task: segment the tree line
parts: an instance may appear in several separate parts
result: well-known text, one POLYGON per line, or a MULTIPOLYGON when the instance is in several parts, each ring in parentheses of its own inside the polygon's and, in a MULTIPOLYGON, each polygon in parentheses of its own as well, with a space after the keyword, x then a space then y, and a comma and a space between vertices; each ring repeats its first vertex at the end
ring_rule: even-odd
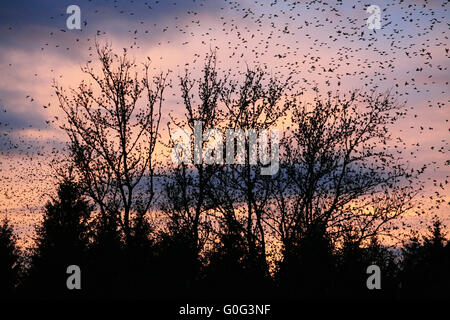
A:
POLYGON ((396 251, 380 243, 380 237, 392 235, 392 223, 413 208, 413 198, 421 191, 420 176, 425 168, 411 169, 399 149, 393 147, 391 129, 405 114, 405 109, 391 93, 353 91, 347 94, 337 93, 316 94, 310 103, 300 101, 304 93, 296 90, 297 83, 290 78, 280 80, 261 68, 248 69, 239 76, 219 71, 215 52, 207 55, 201 77, 195 79, 189 70, 178 78, 178 88, 184 112, 183 116, 165 112, 165 93, 174 87, 166 72, 150 78, 150 63, 139 65, 124 52, 118 56, 110 47, 97 45, 98 69, 88 64, 82 69, 89 79, 70 89, 53 84, 65 121, 61 128, 67 134, 69 152, 62 168, 58 170, 59 182, 56 194, 44 207, 42 223, 37 227, 33 250, 20 254, 11 225, 5 220, 0 229, 0 288, 4 297, 75 298, 207 298, 248 297, 329 298, 444 298, 449 285, 450 247, 439 221, 435 222, 428 237, 409 239, 396 251), (199 129, 205 139, 189 141, 188 148, 177 149, 178 142, 171 134, 178 129, 193 132, 199 129), (382 290, 369 290, 366 285, 367 267, 374 264, 381 268, 382 290), (255 159, 255 154, 271 154, 275 143, 278 170, 272 175, 260 174, 267 163, 255 159), (82 271, 82 290, 68 290, 66 268, 76 264, 82 271), (161 145, 181 158, 189 153, 199 158, 192 163, 180 162, 167 164, 158 152, 161 145), (203 161, 208 156, 217 160, 225 147, 245 152, 232 152, 235 162, 203 161), (276 141, 272 135, 264 141, 254 133, 278 130, 281 136, 276 141), (247 134, 229 137, 226 129, 241 130, 247 134), (162 135, 163 116, 167 115, 167 139, 162 135))

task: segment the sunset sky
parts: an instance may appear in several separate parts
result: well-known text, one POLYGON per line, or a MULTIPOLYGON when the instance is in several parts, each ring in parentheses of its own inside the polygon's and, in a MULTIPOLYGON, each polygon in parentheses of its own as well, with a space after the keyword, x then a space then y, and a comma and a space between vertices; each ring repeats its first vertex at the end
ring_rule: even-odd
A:
POLYGON ((206 54, 216 50, 220 71, 229 71, 238 78, 249 67, 260 66, 275 76, 284 77, 291 75, 298 83, 297 90, 304 91, 305 101, 315 96, 312 88, 317 85, 322 92, 329 90, 376 89, 380 92, 391 89, 408 109, 410 114, 393 128, 393 135, 401 137, 404 158, 413 168, 428 165, 423 178, 426 186, 420 197, 426 201, 428 217, 410 218, 428 223, 435 213, 450 226, 450 198, 449 93, 449 29, 450 17, 448 1, 399 1, 275 1, 271 0, 243 1, 176 0, 118 1, 107 0, 77 1, 42 0, 38 1, 17 0, 0 2, 0 214, 11 219, 21 235, 29 235, 34 223, 39 220, 42 206, 54 191, 54 174, 50 166, 61 158, 66 137, 59 127, 63 120, 51 86, 53 80, 66 87, 75 87, 84 77, 80 69, 88 60, 95 64, 94 42, 111 43, 114 50, 120 53, 123 47, 140 63, 150 56, 154 74, 169 70, 175 88, 167 92, 163 112, 163 121, 167 121, 169 113, 182 116, 181 99, 176 88, 178 84, 177 77, 188 69, 198 77, 206 54), (69 30, 66 25, 68 5, 77 4, 81 10, 81 30, 69 30), (381 29, 375 31, 367 28, 366 21, 370 14, 365 11, 370 4, 381 7, 381 29))

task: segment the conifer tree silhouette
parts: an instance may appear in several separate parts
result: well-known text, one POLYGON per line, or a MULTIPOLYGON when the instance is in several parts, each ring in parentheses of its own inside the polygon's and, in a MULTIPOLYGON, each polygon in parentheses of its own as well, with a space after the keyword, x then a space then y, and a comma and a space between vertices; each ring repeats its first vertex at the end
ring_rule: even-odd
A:
POLYGON ((0 299, 10 298, 14 297, 16 285, 18 284, 20 269, 20 257, 16 243, 17 239, 13 232, 12 226, 11 226, 9 221, 5 217, 0 226, 0 299))
MULTIPOLYGON (((78 265, 82 270, 86 270, 86 260, 90 234, 89 223, 92 207, 84 197, 78 184, 71 178, 65 177, 58 186, 57 197, 48 202, 45 206, 42 224, 38 225, 36 229, 35 247, 32 252, 30 273, 25 284, 31 294, 38 294, 40 298, 59 298, 70 297, 66 284, 67 275, 66 270, 69 265, 78 265)), ((75 290, 71 295, 80 295, 75 290)))

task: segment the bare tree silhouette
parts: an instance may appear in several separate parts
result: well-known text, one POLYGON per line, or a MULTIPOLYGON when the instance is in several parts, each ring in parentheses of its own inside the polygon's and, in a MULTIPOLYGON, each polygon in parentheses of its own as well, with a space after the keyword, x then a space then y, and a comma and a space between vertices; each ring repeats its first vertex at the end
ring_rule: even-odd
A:
POLYGON ((161 74, 149 80, 149 62, 143 65, 143 76, 138 75, 138 65, 128 58, 125 48, 122 56, 115 55, 108 45, 101 47, 97 42, 96 47, 102 71, 97 72, 88 64, 82 70, 95 85, 84 81, 75 89, 71 89, 69 93, 55 83, 54 88, 58 97, 60 106, 67 118, 67 122, 62 128, 67 134, 70 140, 71 155, 82 186, 98 206, 103 224, 118 225, 126 242, 131 240, 133 221, 138 221, 147 214, 154 197, 153 181, 155 160, 153 156, 158 136, 164 90, 166 86, 166 74, 161 74), (144 106, 140 105, 144 99, 144 106))
POLYGON ((282 162, 283 172, 276 183, 274 196, 276 208, 271 218, 276 224, 274 228, 286 246, 297 239, 310 227, 323 225, 336 241, 343 235, 352 233, 361 241, 379 234, 388 222, 398 217, 411 207, 411 200, 415 193, 414 183, 421 170, 414 171, 407 168, 408 164, 403 161, 400 153, 386 147, 391 138, 388 127, 392 125, 404 114, 404 110, 389 93, 385 94, 353 92, 348 96, 329 96, 324 99, 317 98, 313 105, 293 104, 292 130, 288 130, 282 144, 282 162))
MULTIPOLYGON (((192 138, 189 147, 190 155, 194 154, 193 164, 190 169, 188 163, 180 162, 170 174, 166 189, 167 198, 163 206, 164 211, 168 214, 172 228, 175 230, 187 232, 187 235, 191 242, 196 255, 201 251, 209 235, 208 211, 212 205, 207 196, 208 192, 212 187, 211 180, 216 170, 216 165, 206 163, 202 158, 202 154, 193 150, 203 150, 207 142, 203 140, 195 142, 192 138)), ((218 106, 219 99, 222 88, 222 82, 218 77, 216 69, 216 56, 213 52, 207 57, 203 72, 203 77, 197 80, 192 79, 187 69, 184 76, 180 77, 180 86, 183 103, 186 112, 183 120, 175 119, 172 115, 169 127, 169 134, 176 129, 186 129, 192 132, 197 131, 202 137, 210 129, 218 128, 224 116, 218 106), (197 96, 192 92, 196 89, 199 91, 197 96)), ((175 141, 170 140, 169 145, 172 149, 175 141)))
MULTIPOLYGON (((244 80, 228 80, 221 91, 221 101, 224 106, 225 118, 224 125, 225 129, 242 130, 242 136, 229 136, 225 134, 227 141, 227 150, 232 147, 234 159, 234 163, 221 166, 216 176, 214 190, 210 193, 213 202, 219 215, 217 217, 222 227, 218 232, 222 240, 230 247, 220 249, 233 255, 240 252, 248 270, 247 279, 255 277, 257 283, 268 276, 268 267, 266 253, 266 232, 264 224, 267 206, 271 198, 270 181, 270 175, 262 175, 260 167, 268 164, 255 160, 255 156, 259 151, 260 161, 262 150, 261 146, 262 140, 258 135, 262 133, 270 135, 270 131, 276 128, 277 123, 286 113, 290 106, 290 101, 286 99, 285 92, 290 84, 289 78, 283 81, 258 68, 254 70, 247 69, 243 76, 244 80), (243 144, 244 155, 237 154, 239 144, 243 144), (242 247, 237 251, 235 240, 242 247)), ((267 142, 274 144, 270 136, 267 142)))

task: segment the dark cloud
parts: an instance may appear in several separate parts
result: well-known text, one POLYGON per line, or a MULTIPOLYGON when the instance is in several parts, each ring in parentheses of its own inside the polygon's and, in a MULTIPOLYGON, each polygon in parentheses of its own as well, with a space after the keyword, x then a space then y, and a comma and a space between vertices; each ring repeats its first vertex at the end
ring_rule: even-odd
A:
MULTIPOLYGON (((224 3, 219 1, 180 0, 164 1, 147 1, 143 0, 129 1, 96 1, 92 0, 68 1, 50 0, 36 1, 16 0, 18 1, 0 1, 0 52, 7 48, 20 49, 26 51, 39 51, 56 53, 79 64, 86 61, 86 49, 92 46, 94 38, 100 38, 105 34, 107 39, 111 40, 110 36, 133 43, 138 35, 140 41, 155 43, 174 36, 177 31, 174 26, 185 18, 199 19, 201 13, 215 14, 224 3), (77 4, 81 10, 81 24, 82 30, 67 30, 66 21, 69 16, 66 12, 68 5, 77 4)), ((0 64, 10 63, 7 56, 1 55, 0 64)))
POLYGON ((23 96, 23 92, 17 91, 11 91, 3 89, 0 89, 0 132, 19 130, 31 127, 35 129, 45 129, 45 117, 39 111, 37 103, 32 103, 28 102, 32 106, 22 109, 13 108, 17 105, 17 100, 22 99, 24 104, 28 101, 23 96))
POLYGON ((12 40, 25 30, 30 31, 28 27, 44 27, 58 31, 62 29, 69 33, 66 27, 66 21, 69 16, 66 12, 69 5, 76 4, 81 8, 81 20, 87 24, 82 23, 82 31, 91 31, 95 33, 99 30, 103 31, 107 30, 119 32, 127 31, 118 29, 113 25, 125 23, 131 27, 142 25, 140 21, 145 21, 145 25, 164 24, 171 26, 177 15, 191 14, 194 19, 199 13, 213 13, 218 11, 223 2, 217 1, 176 0, 168 1, 147 1, 143 0, 129 1, 92 1, 88 0, 74 1, 45 0, 37 1, 16 0, 18 1, 1 1, 0 6, 0 28, 7 32, 2 32, 0 37, 12 40))

